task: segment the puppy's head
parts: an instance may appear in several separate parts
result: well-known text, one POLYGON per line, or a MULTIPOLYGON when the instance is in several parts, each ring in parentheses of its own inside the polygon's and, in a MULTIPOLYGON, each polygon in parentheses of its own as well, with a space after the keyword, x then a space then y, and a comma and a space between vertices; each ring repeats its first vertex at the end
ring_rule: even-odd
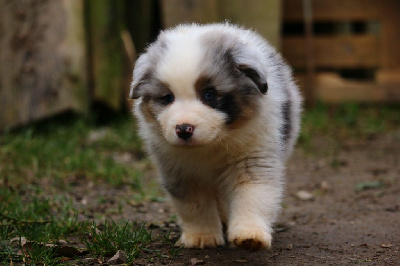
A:
POLYGON ((260 105, 260 101, 267 91, 266 73, 262 66, 263 54, 250 44, 252 40, 247 40, 242 34, 247 34, 256 41, 260 41, 254 33, 226 25, 212 26, 204 26, 190 25, 180 27, 161 33, 156 42, 149 47, 146 53, 140 56, 135 66, 131 88, 130 97, 136 99, 141 98, 138 102, 138 109, 145 121, 154 125, 156 129, 154 134, 161 132, 166 141, 174 145, 191 146, 208 145, 229 134, 230 130, 240 128, 255 115, 260 105))

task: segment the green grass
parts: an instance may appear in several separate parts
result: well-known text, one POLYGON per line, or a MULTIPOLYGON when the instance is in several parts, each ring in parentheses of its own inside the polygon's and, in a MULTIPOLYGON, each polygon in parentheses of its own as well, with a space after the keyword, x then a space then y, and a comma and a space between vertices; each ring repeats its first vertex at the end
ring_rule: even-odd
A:
MULTIPOLYGON (((114 187, 127 186, 135 193, 133 195, 135 202, 160 197, 147 182, 143 185, 143 171, 130 163, 118 162, 118 156, 126 156, 137 161, 144 157, 141 143, 136 133, 134 122, 130 117, 120 116, 115 118, 113 122, 106 124, 98 124, 90 120, 68 115, 0 135, 0 261, 10 262, 24 262, 28 264, 57 264, 59 259, 53 248, 47 248, 44 244, 55 244, 58 240, 67 238, 71 236, 88 236, 91 221, 78 221, 78 217, 83 211, 75 206, 72 199, 66 196, 73 187, 66 181, 72 176, 79 176, 96 183, 108 183, 114 187), (30 248, 24 251, 19 241, 9 242, 14 238, 21 238, 30 241, 30 248)), ((107 202, 105 198, 98 197, 99 204, 107 202)), ((115 230, 119 230, 120 225, 114 224, 115 230)), ((118 204, 120 213, 123 207, 118 204)), ((133 228, 128 232, 133 233, 133 228)), ((88 250, 92 251, 88 245, 88 250)))
POLYGON ((113 256, 118 250, 126 251, 128 262, 129 263, 133 262, 152 240, 151 232, 147 230, 144 224, 139 227, 132 223, 126 222, 125 224, 119 225, 113 221, 106 220, 105 224, 98 226, 95 222, 91 225, 89 233, 91 237, 91 241, 85 238, 83 240, 89 252, 101 258, 113 256))
POLYGON ((329 164, 335 168, 341 165, 338 155, 341 150, 349 143, 354 142, 365 142, 379 135, 383 135, 388 133, 400 136, 400 106, 372 104, 366 105, 351 103, 345 103, 338 105, 331 106, 321 103, 317 103, 313 109, 307 110, 303 113, 301 131, 298 142, 298 147, 304 150, 308 154, 312 156, 317 156, 326 159, 329 164), (315 138, 318 142, 314 142, 315 138))
POLYGON ((16 132, 8 133, 0 136, 0 176, 15 184, 46 177, 57 180, 62 179, 67 175, 76 174, 84 175, 93 179, 102 179, 116 186, 125 184, 129 184, 140 189, 139 181, 142 173, 134 168, 129 168, 118 163, 113 158, 116 153, 128 153, 134 156, 142 154, 141 144, 135 132, 133 123, 126 118, 120 117, 110 125, 104 128, 99 127, 83 119, 74 117, 69 119, 65 122, 52 121, 25 128, 16 132), (90 141, 89 137, 97 132, 103 133, 98 137, 90 141))
POLYGON ((342 140, 361 139, 367 139, 392 130, 400 125, 400 106, 378 105, 363 105, 352 103, 344 103, 340 105, 330 106, 318 102, 313 109, 305 111, 302 118, 302 128, 299 140, 299 144, 305 148, 310 148, 310 144, 313 136, 323 136, 330 139, 338 144, 342 140))
MULTIPOLYGON (((151 261, 157 260, 162 261, 173 259, 181 249, 174 246, 175 242, 170 240, 168 232, 155 236, 145 224, 139 225, 128 221, 118 223, 108 218, 104 223, 85 221, 78 221, 78 211, 73 205, 72 201, 64 197, 32 195, 28 197, 21 196, 18 192, 8 188, 0 187, 0 197, 1 201, 0 210, 0 260, 5 265, 20 263, 32 265, 40 264, 49 265, 61 264, 62 255, 57 253, 59 240, 75 236, 81 239, 81 243, 86 247, 82 249, 86 257, 98 258, 104 261, 105 257, 110 257, 120 250, 125 251, 127 256, 127 263, 131 263, 140 256, 146 260, 151 261), (53 244, 50 248, 47 244, 53 244), (159 244, 154 247, 155 242, 159 244)), ((80 260, 73 257, 71 259, 80 260)))
POLYGON ((118 251, 124 251, 126 255, 128 264, 132 263, 140 256, 147 259, 150 262, 156 260, 163 261, 172 259, 176 257, 181 249, 181 247, 175 247, 175 241, 170 240, 169 233, 154 236, 149 228, 147 228, 145 224, 140 225, 130 222, 121 223, 119 224, 111 220, 107 220, 104 224, 97 225, 94 221, 88 232, 91 238, 84 238, 83 241, 87 247, 87 251, 96 256, 102 259, 113 255, 118 251))
POLYGON ((78 214, 68 198, 55 196, 48 197, 40 196, 35 194, 28 197, 21 196, 19 192, 8 187, 0 186, 0 261, 9 262, 25 262, 29 264, 55 264, 58 260, 54 250, 43 245, 42 243, 55 243, 60 239, 73 234, 79 233, 82 228, 87 227, 87 222, 78 222, 77 217, 78 214), (29 248, 23 248, 22 239, 29 240, 29 248))

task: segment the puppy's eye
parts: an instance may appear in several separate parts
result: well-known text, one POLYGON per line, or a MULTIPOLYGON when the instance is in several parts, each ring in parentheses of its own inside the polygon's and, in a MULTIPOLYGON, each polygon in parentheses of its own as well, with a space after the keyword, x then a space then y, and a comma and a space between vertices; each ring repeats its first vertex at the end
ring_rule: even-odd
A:
POLYGON ((217 96, 217 93, 215 89, 216 88, 210 87, 204 90, 203 96, 203 100, 207 102, 213 101, 217 96))
POLYGON ((168 93, 170 94, 167 94, 163 96, 158 98, 158 101, 163 105, 168 105, 174 101, 174 99, 175 99, 173 94, 172 93, 168 93))

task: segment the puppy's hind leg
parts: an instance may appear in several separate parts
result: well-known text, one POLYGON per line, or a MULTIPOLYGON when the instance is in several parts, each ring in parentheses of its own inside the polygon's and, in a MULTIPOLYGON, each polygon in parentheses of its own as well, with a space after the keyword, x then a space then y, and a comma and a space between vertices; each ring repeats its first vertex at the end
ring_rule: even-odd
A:
POLYGON ((211 248, 224 245, 225 243, 222 232, 222 225, 220 219, 215 198, 210 195, 201 195, 199 194, 187 197, 183 200, 179 199, 172 199, 172 202, 177 212, 182 230, 182 236, 176 245, 183 245, 187 248, 211 248))

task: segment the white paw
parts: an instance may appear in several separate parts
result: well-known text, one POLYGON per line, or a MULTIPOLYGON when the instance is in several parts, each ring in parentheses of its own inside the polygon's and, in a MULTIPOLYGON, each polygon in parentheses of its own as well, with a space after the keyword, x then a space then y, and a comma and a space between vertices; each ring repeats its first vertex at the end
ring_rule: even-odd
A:
POLYGON ((198 248, 202 249, 207 248, 214 248, 218 246, 222 246, 226 244, 222 235, 223 234, 187 234, 183 233, 180 239, 176 244, 177 246, 181 246, 182 245, 186 248, 198 248))
POLYGON ((248 250, 254 251, 262 249, 267 249, 271 247, 272 235, 264 230, 260 228, 249 226, 251 227, 236 227, 229 230, 229 235, 228 237, 230 242, 243 249, 248 250))

